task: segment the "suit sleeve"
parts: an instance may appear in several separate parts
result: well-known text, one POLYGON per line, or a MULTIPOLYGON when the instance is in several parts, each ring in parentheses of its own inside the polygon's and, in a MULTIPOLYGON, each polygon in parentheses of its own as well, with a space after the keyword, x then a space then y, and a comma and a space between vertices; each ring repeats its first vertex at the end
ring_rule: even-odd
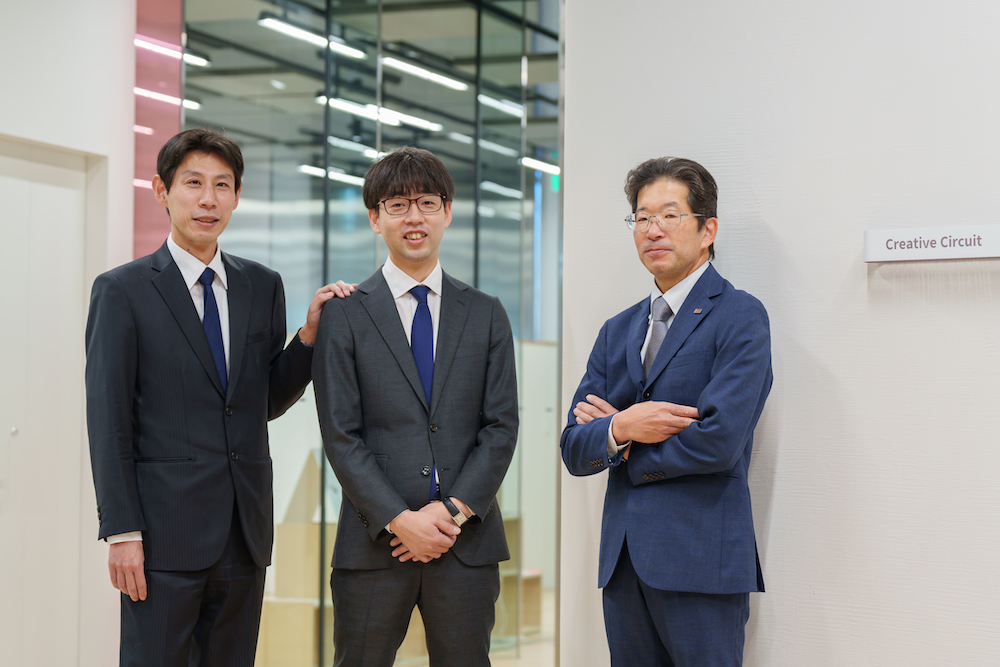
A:
POLYGON ((476 445, 470 453, 448 494, 463 501, 475 512, 474 521, 481 521, 489 510, 509 466, 515 449, 519 419, 513 336, 507 315, 499 299, 493 296, 493 303, 486 377, 481 412, 481 423, 476 445))
POLYGON ((598 473, 610 466, 619 465, 623 455, 619 453, 613 458, 608 458, 608 432, 610 417, 599 418, 583 425, 577 424, 572 408, 589 394, 604 398, 608 397, 607 368, 607 335, 608 323, 604 324, 596 340, 587 365, 587 370, 573 398, 568 416, 567 424, 562 435, 560 444, 564 463, 571 475, 582 476, 598 473))
POLYGON ((86 332, 86 410, 89 442, 100 524, 99 538, 146 529, 138 494, 133 449, 133 411, 138 355, 136 326, 130 303, 118 280, 109 274, 98 277, 93 286, 86 332))
POLYGON ((697 407, 701 420, 693 423, 678 434, 659 444, 633 446, 628 465, 629 475, 634 485, 648 483, 652 478, 643 475, 653 471, 663 473, 664 479, 694 474, 709 474, 725 472, 733 468, 744 454, 761 413, 772 383, 769 324, 765 309, 755 298, 744 298, 727 318, 726 324, 719 329, 710 381, 699 396, 697 407))
POLYGON ((341 299, 332 299, 324 305, 315 343, 312 371, 319 419, 325 452, 345 494, 368 521, 367 530, 373 540, 377 539, 385 527, 399 514, 409 507, 389 481, 362 438, 363 417, 361 395, 355 362, 355 339, 341 299))
POLYGON ((271 344, 268 402, 268 420, 274 419, 285 413, 303 394, 311 378, 311 369, 313 350, 302 343, 297 333, 285 348, 286 328, 286 316, 283 286, 280 276, 275 274, 276 283, 272 305, 271 344))

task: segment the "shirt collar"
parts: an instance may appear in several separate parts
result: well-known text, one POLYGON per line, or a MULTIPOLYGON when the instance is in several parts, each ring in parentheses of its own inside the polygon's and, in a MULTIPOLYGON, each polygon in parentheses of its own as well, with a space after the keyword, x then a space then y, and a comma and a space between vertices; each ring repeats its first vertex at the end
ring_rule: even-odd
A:
MULTIPOLYGON (((196 284, 206 267, 200 260, 179 246, 172 238, 168 236, 167 243, 168 249, 175 263, 178 267, 189 291, 196 284)), ((207 267, 212 269, 220 280, 224 289, 228 290, 228 280, 226 270, 221 257, 221 250, 218 245, 216 252, 207 267)))
POLYGON ((422 282, 417 281, 393 264, 389 257, 382 268, 382 272, 394 299, 398 299, 402 295, 408 293, 413 287, 422 284, 428 287, 430 291, 439 296, 441 295, 443 274, 439 260, 429 276, 422 282))
POLYGON ((674 314, 678 313, 684 302, 695 285, 707 269, 710 263, 706 262, 688 276, 666 291, 662 293, 654 281, 650 296, 650 313, 652 313, 652 304, 654 300, 662 296, 674 314))

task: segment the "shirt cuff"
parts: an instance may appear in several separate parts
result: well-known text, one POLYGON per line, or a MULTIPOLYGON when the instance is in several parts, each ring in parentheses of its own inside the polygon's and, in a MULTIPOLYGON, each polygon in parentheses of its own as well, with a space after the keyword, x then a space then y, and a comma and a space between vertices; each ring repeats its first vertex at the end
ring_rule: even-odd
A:
POLYGON ((612 433, 613 421, 616 415, 612 415, 612 417, 609 421, 607 444, 607 452, 610 459, 616 456, 619 452, 627 447, 631 444, 631 440, 625 443, 620 445, 616 443, 615 439, 612 433))
POLYGON ((106 537, 105 540, 108 544, 113 544, 131 541, 142 541, 141 531, 132 531, 126 533, 118 534, 106 537))

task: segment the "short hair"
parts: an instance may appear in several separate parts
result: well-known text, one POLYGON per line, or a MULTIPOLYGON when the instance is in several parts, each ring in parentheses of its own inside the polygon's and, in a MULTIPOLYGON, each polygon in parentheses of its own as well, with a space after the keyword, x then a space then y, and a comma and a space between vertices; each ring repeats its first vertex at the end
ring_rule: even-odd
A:
POLYGON ((370 210, 377 209, 379 201, 395 196, 401 196, 411 192, 440 194, 446 201, 453 201, 455 189, 454 182, 446 167, 439 158, 429 151, 411 146, 403 146, 385 155, 382 159, 371 165, 366 174, 362 193, 365 206, 370 210))
POLYGON ((235 192, 240 190, 244 166, 241 150, 233 140, 220 132, 206 128, 196 128, 179 133, 168 140, 160 150, 157 160, 157 171, 168 192, 172 184, 172 180, 178 167, 188 154, 194 152, 203 152, 215 155, 224 161, 233 172, 235 192))
MULTIPOLYGON (((636 213, 638 195, 641 189, 659 180, 671 180, 687 185, 688 191, 687 203, 693 212, 705 216, 698 218, 698 229, 702 230, 707 219, 717 217, 718 191, 716 181, 704 167, 698 163, 688 159, 672 157, 659 157, 643 162, 628 173, 624 189, 633 213, 636 213)), ((714 242, 709 248, 710 259, 715 259, 714 242)))

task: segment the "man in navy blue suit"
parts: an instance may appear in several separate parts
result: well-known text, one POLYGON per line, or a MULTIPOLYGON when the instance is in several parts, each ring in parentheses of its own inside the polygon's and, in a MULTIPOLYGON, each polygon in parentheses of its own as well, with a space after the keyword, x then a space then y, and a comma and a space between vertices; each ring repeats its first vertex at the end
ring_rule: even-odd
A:
POLYGON ((759 301, 722 278, 711 264, 718 227, 716 183, 705 168, 690 160, 666 157, 645 161, 628 174, 625 190, 633 212, 627 219, 641 261, 654 278, 650 297, 609 319, 600 330, 561 439, 562 457, 571 474, 582 476, 610 470, 601 533, 599 584, 603 589, 605 620, 613 666, 735 667, 742 664, 745 625, 749 615, 749 593, 764 590, 756 547, 747 479, 755 428, 772 383, 768 315, 759 301))

